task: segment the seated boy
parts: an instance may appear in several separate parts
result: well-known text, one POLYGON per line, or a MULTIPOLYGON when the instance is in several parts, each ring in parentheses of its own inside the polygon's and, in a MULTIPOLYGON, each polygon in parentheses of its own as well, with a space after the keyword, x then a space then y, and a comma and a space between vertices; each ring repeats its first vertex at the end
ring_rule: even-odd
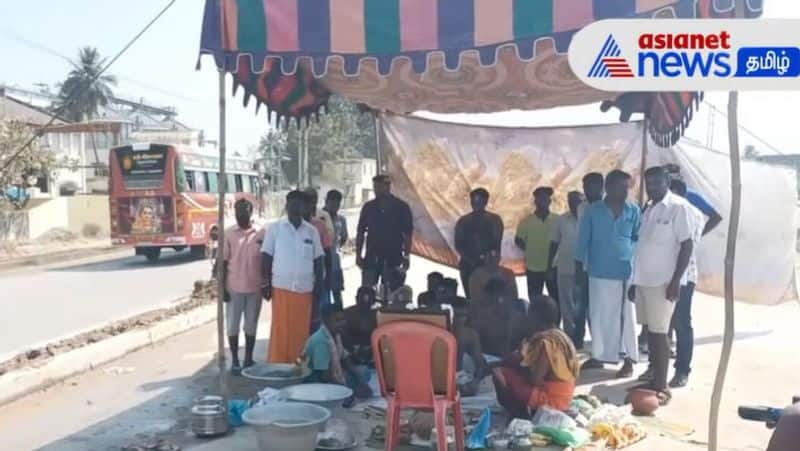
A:
POLYGON ((470 323, 480 336, 481 344, 484 352, 498 357, 502 357, 515 350, 512 334, 515 326, 526 313, 526 302, 514 298, 507 292, 505 283, 498 279, 491 279, 487 285, 486 296, 482 300, 470 304, 470 323))
POLYGON ((444 279, 444 276, 439 272, 432 272, 427 275, 427 291, 420 293, 417 299, 417 305, 420 307, 426 307, 435 303, 437 289, 444 279))
POLYGON ((529 418, 537 408, 545 406, 558 410, 567 410, 571 403, 579 370, 577 353, 570 338, 558 328, 559 318, 558 305, 551 297, 541 296, 531 302, 530 308, 533 313, 529 316, 535 323, 535 332, 522 345, 519 351, 506 358, 500 366, 493 371, 493 380, 499 402, 513 418, 529 418))
POLYGON ((409 285, 404 285, 399 287, 395 290, 389 295, 389 300, 387 306, 392 309, 405 309, 413 303, 413 290, 409 285))
POLYGON ((372 396, 371 390, 368 385, 370 370, 364 365, 355 365, 349 351, 344 347, 341 334, 344 328, 344 317, 343 312, 337 311, 331 306, 325 306, 322 311, 321 326, 307 341, 301 358, 305 360, 312 372, 307 380, 308 382, 329 383, 345 385, 352 389, 356 397, 360 399, 366 399, 372 396))
POLYGON ((457 366, 458 370, 462 371, 465 357, 469 357, 474 369, 471 382, 463 385, 459 387, 462 395, 467 396, 474 395, 477 391, 480 383, 484 377, 490 374, 487 363, 483 355, 481 346, 480 337, 476 330, 471 327, 469 320, 469 311, 465 302, 453 305, 454 312, 453 327, 452 333, 456 337, 458 349, 457 366))
POLYGON ((342 332, 343 341, 345 348, 351 351, 354 363, 359 364, 372 364, 371 340, 371 334, 377 327, 376 311, 373 309, 376 305, 376 293, 372 287, 360 287, 357 292, 356 297, 356 304, 344 310, 345 328, 342 332))

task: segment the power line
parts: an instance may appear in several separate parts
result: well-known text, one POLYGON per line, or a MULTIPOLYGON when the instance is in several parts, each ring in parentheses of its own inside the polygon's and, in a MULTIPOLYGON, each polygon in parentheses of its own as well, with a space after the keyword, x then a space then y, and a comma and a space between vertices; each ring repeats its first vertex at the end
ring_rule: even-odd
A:
MULTIPOLYGON (((78 67, 77 62, 72 58, 58 51, 39 42, 29 39, 10 29, 0 29, 0 36, 4 36, 13 41, 51 56, 61 59, 65 61, 74 67, 78 67)), ((116 74, 117 78, 135 86, 149 90, 167 96, 186 101, 196 103, 205 103, 205 101, 200 99, 187 96, 167 90, 128 76, 116 74)))
MULTIPOLYGON (((769 148, 774 152, 779 155, 785 155, 785 153, 780 150, 744 126, 739 123, 738 127, 769 148)), ((707 99, 702 102, 707 105, 715 112, 721 115, 727 119, 727 114, 722 110, 711 103, 707 99)))
MULTIPOLYGON (((6 29, 0 29, 0 36, 4 36, 9 39, 23 45, 54 57, 64 60, 72 66, 77 67, 75 60, 52 48, 44 45, 39 42, 26 38, 12 30, 6 29)), ((204 100, 178 93, 174 91, 161 88, 141 80, 117 73, 116 76, 119 80, 123 81, 131 85, 158 93, 162 95, 189 102, 201 104, 206 104, 204 100)))
POLYGON ((155 86, 145 82, 122 75, 117 75, 117 78, 133 85, 170 97, 193 103, 203 104, 208 103, 201 99, 184 95, 155 86))
MULTIPOLYGON (((76 87, 66 98, 63 103, 51 116, 50 120, 31 135, 29 139, 7 159, 0 170, 5 170, 11 163, 16 158, 38 138, 42 136, 48 127, 50 127, 66 108, 82 91, 76 87)), ((87 87, 93 84, 131 47, 175 4, 176 0, 170 0, 168 4, 149 22, 108 62, 91 80, 87 87)))
POLYGON ((45 46, 38 42, 28 39, 12 30, 4 28, 5 29, 0 29, 0 34, 11 40, 28 47, 58 58, 64 60, 74 67, 77 64, 69 57, 51 48, 45 46))

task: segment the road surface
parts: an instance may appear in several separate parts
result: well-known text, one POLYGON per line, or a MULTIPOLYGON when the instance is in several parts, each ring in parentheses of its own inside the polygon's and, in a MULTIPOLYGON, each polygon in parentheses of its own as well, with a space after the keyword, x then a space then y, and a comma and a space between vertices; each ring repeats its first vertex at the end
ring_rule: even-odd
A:
MULTIPOLYGON (((4 327, 0 327, 0 361, 4 361, 24 351, 106 325, 111 322, 123 319, 155 309, 169 306, 189 295, 196 280, 208 280, 211 271, 210 260, 193 260, 187 251, 176 253, 166 249, 157 263, 149 263, 143 256, 133 256, 133 250, 122 251, 110 256, 95 257, 77 262, 68 262, 9 272, 0 272, 0 318, 4 318, 4 327)), ((347 219, 351 237, 355 234, 358 210, 346 210, 341 213, 347 219)), ((359 283, 355 277, 349 284, 355 286, 359 283)))
POLYGON ((176 253, 165 250, 160 261, 153 265, 140 256, 132 256, 132 251, 115 254, 113 258, 89 263, 69 263, 0 275, 0 318, 5 318, 0 329, 0 361, 23 351, 105 325, 110 322, 169 305, 188 295, 192 289, 194 281, 208 278, 211 270, 209 260, 193 260, 187 252, 176 253))

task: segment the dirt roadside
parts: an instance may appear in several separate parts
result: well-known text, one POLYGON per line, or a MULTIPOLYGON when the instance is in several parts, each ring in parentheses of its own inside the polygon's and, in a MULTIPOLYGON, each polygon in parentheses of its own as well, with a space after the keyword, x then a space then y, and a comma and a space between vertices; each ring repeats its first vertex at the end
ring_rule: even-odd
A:
POLYGON ((191 295, 186 301, 172 307, 160 309, 140 314, 130 318, 112 323, 106 326, 46 345, 46 346, 26 351, 10 359, 0 363, 0 375, 23 368, 42 366, 53 357, 103 340, 126 332, 145 328, 155 323, 180 315, 204 305, 216 302, 216 281, 196 281, 191 295))
POLYGON ((63 229, 52 229, 34 241, 0 241, 0 271, 4 271, 27 268, 48 264, 58 263, 71 260, 96 256, 123 250, 119 247, 112 246, 108 237, 81 237, 63 229))

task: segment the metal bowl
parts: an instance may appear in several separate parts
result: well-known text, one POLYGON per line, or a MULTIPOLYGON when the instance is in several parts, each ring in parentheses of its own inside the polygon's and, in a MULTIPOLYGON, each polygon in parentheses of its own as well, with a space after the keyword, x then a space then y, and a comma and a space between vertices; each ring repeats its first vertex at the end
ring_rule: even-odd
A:
POLYGON ((265 406, 260 406, 249 409, 243 414, 243 421, 255 429, 258 445, 260 451, 312 451, 316 448, 317 434, 323 430, 331 415, 330 411, 319 406, 311 404, 278 402, 265 406))
POLYGON ((311 374, 310 369, 304 367, 301 373, 297 373, 297 366, 292 364, 282 364, 260 363, 244 369, 241 374, 246 378, 257 381, 270 388, 279 389, 289 386, 298 384, 311 374))

